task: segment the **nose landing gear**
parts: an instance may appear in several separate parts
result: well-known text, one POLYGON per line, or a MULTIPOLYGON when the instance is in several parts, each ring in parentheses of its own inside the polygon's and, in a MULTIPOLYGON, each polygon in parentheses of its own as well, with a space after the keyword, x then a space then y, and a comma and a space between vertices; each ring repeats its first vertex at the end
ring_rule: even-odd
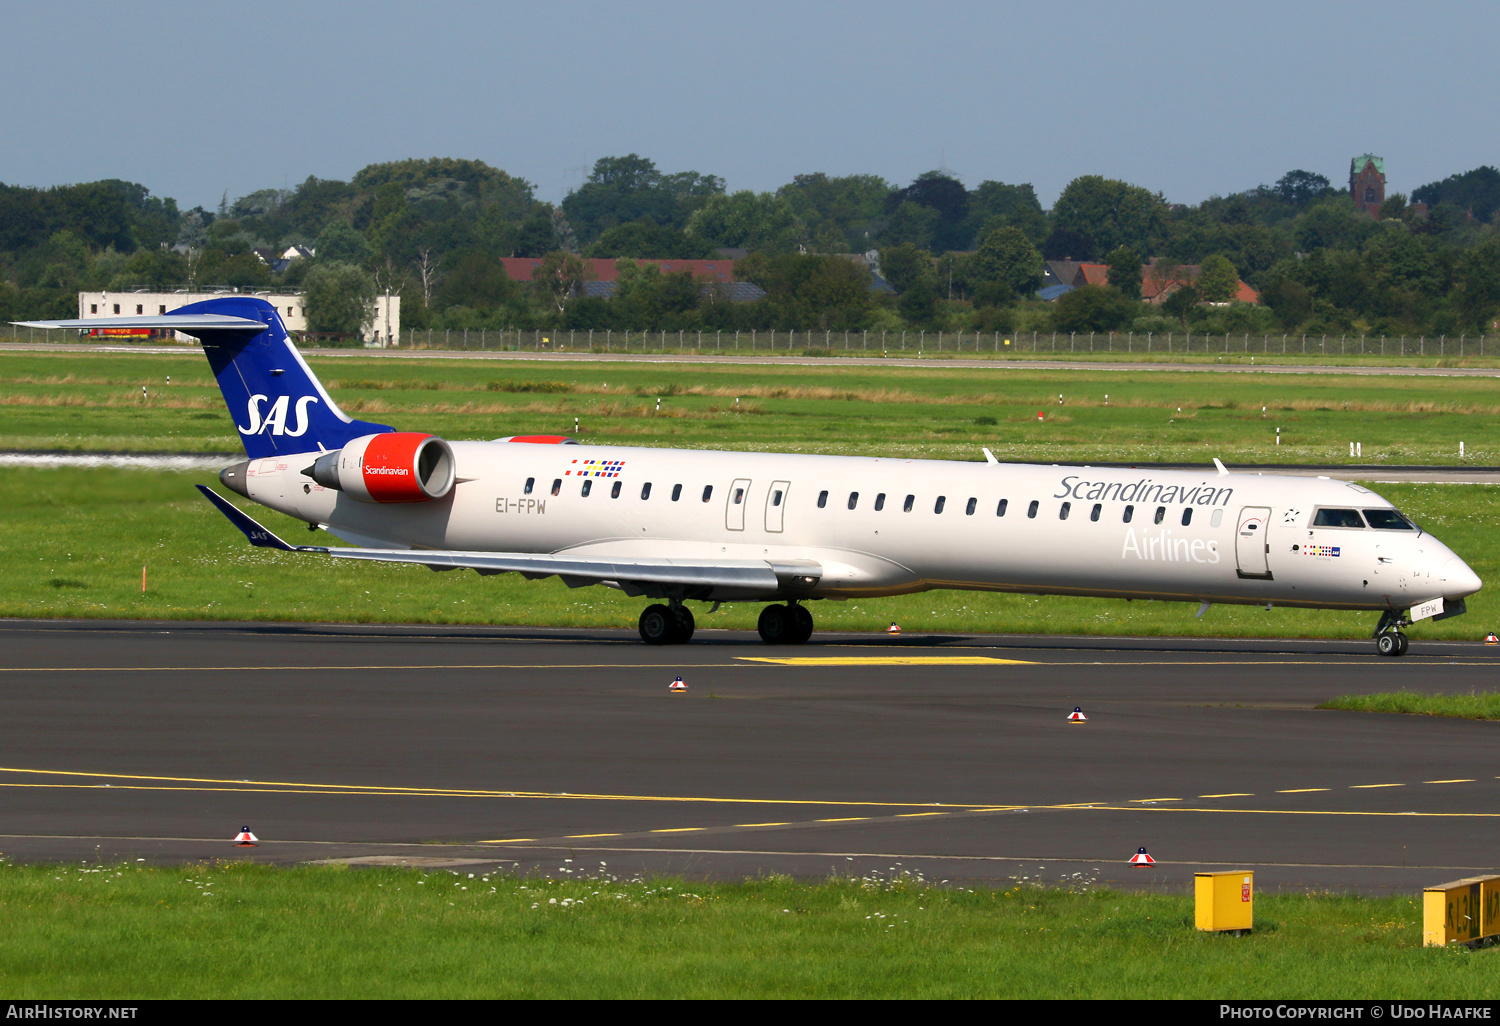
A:
POLYGON ((806 608, 795 601, 790 601, 785 605, 772 605, 765 608, 759 617, 758 630, 763 642, 770 644, 801 644, 808 641, 814 629, 813 618, 806 608))
POLYGON ((1409 638, 1399 629, 1413 623, 1402 613, 1388 610, 1383 613, 1380 621, 1373 635, 1377 645, 1377 650, 1381 656, 1392 657, 1399 657, 1406 654, 1409 646, 1409 638))

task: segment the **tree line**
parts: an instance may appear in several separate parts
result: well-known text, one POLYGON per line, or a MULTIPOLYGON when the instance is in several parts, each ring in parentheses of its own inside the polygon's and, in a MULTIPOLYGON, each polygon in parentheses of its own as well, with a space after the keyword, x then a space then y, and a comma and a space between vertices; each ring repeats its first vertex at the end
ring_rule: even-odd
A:
POLYGON ((1324 175, 1294 169, 1273 183, 1183 206, 1143 187, 1097 175, 1080 176, 1044 211, 1031 185, 984 181, 971 190, 946 171, 931 171, 902 186, 873 175, 802 174, 772 192, 728 191, 721 177, 694 171, 664 172, 647 158, 632 154, 601 159, 559 205, 537 200, 533 184, 479 161, 443 158, 370 164, 347 182, 309 178, 293 189, 267 189, 188 211, 136 184, 114 180, 45 189, 0 185, 0 314, 9 319, 72 315, 78 290, 223 287, 305 290, 312 330, 346 331, 378 291, 402 294, 404 326, 415 328, 781 329, 1049 331, 1170 330, 1438 335, 1483 331, 1500 315, 1500 171, 1486 166, 1388 197, 1376 217, 1364 213, 1324 175), (736 276, 766 290, 758 302, 730 302, 724 290, 641 261, 721 257, 727 249, 736 259, 736 276), (1088 285, 1047 304, 1035 298, 1046 259, 1106 263, 1108 284, 1088 285), (612 299, 585 296, 586 257, 616 259, 620 278, 612 299), (497 257, 535 257, 545 264, 531 283, 512 280, 497 257), (1155 273, 1174 283, 1164 303, 1143 303, 1140 288, 1155 273), (1259 305, 1233 302, 1240 279, 1260 292, 1259 305), (315 253, 278 269, 278 256, 295 245, 315 253), (1185 264, 1199 269, 1191 281, 1173 271, 1185 264))

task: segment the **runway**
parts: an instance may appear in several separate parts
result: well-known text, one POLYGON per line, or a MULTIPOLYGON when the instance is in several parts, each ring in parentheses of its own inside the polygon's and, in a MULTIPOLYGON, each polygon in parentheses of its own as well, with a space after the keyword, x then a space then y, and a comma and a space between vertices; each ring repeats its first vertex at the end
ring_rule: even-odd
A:
POLYGON ((0 622, 0 854, 22 860, 182 861, 212 858, 495 867, 526 873, 679 873, 693 878, 914 872, 956 887, 1087 880, 1127 887, 1184 888, 1196 869, 1254 868, 1260 888, 1401 892, 1494 869, 1493 838, 1500 823, 1500 723, 1316 711, 1315 704, 1345 692, 1492 688, 1500 652, 1479 644, 1423 641, 1419 626, 1406 659, 1378 659, 1370 642, 819 634, 809 646, 770 648, 748 633, 701 630, 691 645, 648 649, 626 631, 281 624, 11 620, 0 622), (228 843, 243 824, 263 841, 254 849, 228 843), (1141 845, 1159 861, 1149 870, 1125 865, 1141 845), (689 691, 672 695, 665 685, 680 673, 689 691), (1088 723, 1065 721, 1081 705, 1088 723))

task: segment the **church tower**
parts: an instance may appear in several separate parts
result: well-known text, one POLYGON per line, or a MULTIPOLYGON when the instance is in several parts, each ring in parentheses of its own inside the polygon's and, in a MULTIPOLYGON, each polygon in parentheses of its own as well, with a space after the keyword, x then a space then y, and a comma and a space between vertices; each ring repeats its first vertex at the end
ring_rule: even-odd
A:
POLYGON ((1385 196, 1386 177, 1383 158, 1366 153, 1351 160, 1349 185, 1350 193, 1356 208, 1377 217, 1385 196))

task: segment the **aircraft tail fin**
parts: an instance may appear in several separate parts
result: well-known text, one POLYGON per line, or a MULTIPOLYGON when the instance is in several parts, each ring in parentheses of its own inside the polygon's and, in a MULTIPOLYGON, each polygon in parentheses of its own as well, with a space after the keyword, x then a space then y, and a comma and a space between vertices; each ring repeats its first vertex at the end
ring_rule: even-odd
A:
POLYGON ((338 407, 295 348, 276 309, 265 300, 248 296, 225 296, 191 304, 162 315, 21 323, 31 326, 82 329, 128 327, 173 330, 199 338, 249 458, 342 448, 347 442, 364 435, 394 431, 393 427, 352 419, 338 407))

